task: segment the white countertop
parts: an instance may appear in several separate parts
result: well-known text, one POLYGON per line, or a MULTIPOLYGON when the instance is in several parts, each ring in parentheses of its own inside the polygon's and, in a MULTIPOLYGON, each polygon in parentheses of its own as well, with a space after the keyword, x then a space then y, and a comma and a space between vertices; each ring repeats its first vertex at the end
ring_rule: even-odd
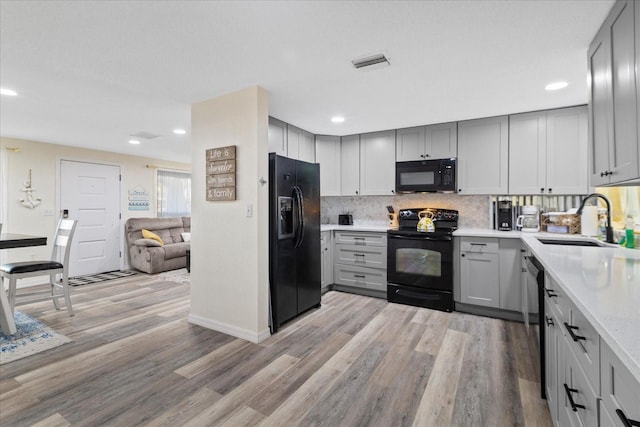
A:
POLYGON ((544 266, 545 270, 562 288, 576 306, 595 328, 601 337, 636 378, 640 382, 640 250, 613 247, 585 247, 542 244, 535 238, 541 234, 558 238, 585 238, 581 236, 568 236, 545 233, 534 234, 521 233, 522 241, 540 262, 544 266))
POLYGON ((351 225, 325 224, 321 224, 321 231, 331 231, 335 230, 344 231, 377 232, 385 232, 388 230, 388 226, 386 224, 382 225, 377 224, 365 225, 358 225, 360 224, 351 225))

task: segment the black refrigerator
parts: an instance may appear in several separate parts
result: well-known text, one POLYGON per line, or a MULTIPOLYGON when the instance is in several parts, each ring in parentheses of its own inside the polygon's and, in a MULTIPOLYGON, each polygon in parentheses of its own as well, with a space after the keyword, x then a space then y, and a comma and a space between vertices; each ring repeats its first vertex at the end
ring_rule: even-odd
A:
POLYGON ((269 158, 269 261, 271 332, 275 333, 282 324, 313 307, 319 307, 321 298, 320 229, 320 184, 319 165, 287 158, 270 153, 269 158))

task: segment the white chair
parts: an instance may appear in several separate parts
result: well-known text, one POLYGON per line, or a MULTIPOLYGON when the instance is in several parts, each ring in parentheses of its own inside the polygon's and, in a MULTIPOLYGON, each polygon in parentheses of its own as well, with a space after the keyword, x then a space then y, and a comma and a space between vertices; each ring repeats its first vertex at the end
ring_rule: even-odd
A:
POLYGON ((68 283, 68 267, 71 244, 77 223, 76 220, 63 219, 59 221, 54 242, 51 260, 18 262, 8 263, 0 266, 0 290, 4 292, 4 279, 9 279, 8 299, 11 312, 9 316, 13 317, 14 309, 16 305, 45 300, 52 299, 56 309, 60 309, 58 299, 64 297, 67 310, 70 316, 74 316, 70 296, 70 287, 68 283), (27 291, 23 293, 17 294, 17 281, 24 278, 49 275, 50 290, 40 291, 27 291), (62 289, 62 293, 56 292, 62 289), (63 277, 58 279, 59 274, 63 277))

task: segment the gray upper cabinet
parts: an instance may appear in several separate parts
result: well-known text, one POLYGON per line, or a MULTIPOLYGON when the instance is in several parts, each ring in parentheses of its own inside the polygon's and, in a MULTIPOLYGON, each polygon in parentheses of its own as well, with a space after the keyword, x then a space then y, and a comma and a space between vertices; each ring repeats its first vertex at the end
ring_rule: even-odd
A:
POLYGON ((314 136, 310 133, 304 130, 291 125, 287 125, 287 157, 308 162, 315 163, 315 147, 314 136))
POLYGON ((585 194, 588 190, 587 163, 587 111, 586 106, 513 115, 509 117, 509 194, 585 194))
POLYGON ((426 147, 425 156, 428 158, 435 159, 450 158, 457 157, 457 122, 453 122, 451 123, 446 123, 426 126, 425 129, 426 147))
POLYGON ((411 161, 429 159, 451 158, 457 156, 457 122, 398 129, 396 133, 396 161, 411 161))
MULTIPOLYGON (((636 102, 637 124, 638 136, 637 134, 638 142, 637 146, 640 146, 640 42, 638 42, 638 38, 640 38, 640 6, 636 1, 635 8, 635 30, 636 37, 635 50, 636 48, 635 56, 636 84, 636 102)), ((640 148, 638 148, 638 174, 640 177, 640 148)))
POLYGON ((341 164, 340 168, 341 182, 341 195, 360 195, 360 135, 349 135, 341 138, 341 164))
POLYGON ((586 194, 588 190, 588 123, 586 106, 567 108, 547 111, 546 188, 547 193, 560 194, 586 194))
POLYGON ((283 122, 272 117, 269 117, 268 140, 268 152, 274 152, 279 155, 283 156, 287 156, 288 152, 287 147, 287 124, 283 122))
POLYGON ((546 132, 547 122, 546 112, 534 112, 509 116, 509 194, 533 194, 546 192, 546 158, 547 136, 546 132))
POLYGON ((416 127, 399 129, 398 128, 396 138, 396 157, 397 161, 408 161, 423 160, 425 157, 425 127, 423 126, 416 127))
POLYGON ((457 167, 458 193, 465 195, 470 194, 506 194, 508 189, 508 116, 503 116, 458 122, 458 162, 457 167))
POLYGON ((360 195, 392 195, 395 191, 395 160, 396 149, 395 130, 387 131, 369 133, 360 135, 360 195))
POLYGON ((320 167, 320 196, 341 196, 341 148, 340 137, 336 136, 331 136, 317 135, 315 138, 316 160, 320 167))
POLYGON ((631 0, 618 0, 589 47, 588 54, 589 76, 590 85, 589 92, 589 166, 590 184, 594 186, 618 183, 640 177, 640 164, 637 126, 639 122, 637 100, 638 94, 636 68, 637 60, 635 31, 640 29, 640 22, 635 22, 635 14, 634 7, 640 7, 631 0))

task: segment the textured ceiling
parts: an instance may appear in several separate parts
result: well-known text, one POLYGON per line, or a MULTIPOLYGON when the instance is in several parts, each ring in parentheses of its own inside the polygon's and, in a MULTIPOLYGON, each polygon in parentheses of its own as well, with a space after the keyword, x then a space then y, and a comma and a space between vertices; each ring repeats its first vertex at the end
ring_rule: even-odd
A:
POLYGON ((587 103, 586 50, 614 1, 380 1, 370 2, 332 1, 240 1, 0 1, 0 85, 19 91, 19 97, 0 97, 0 135, 5 136, 190 162, 189 134, 177 137, 171 131, 178 126, 189 130, 190 104, 258 84, 269 92, 270 115, 317 134, 342 135, 587 103), (357 71, 350 60, 382 51, 390 58, 391 66, 377 70, 357 71), (142 131, 160 135, 137 146, 127 144, 129 135, 142 131), (555 80, 567 80, 570 86, 558 92, 545 92, 544 85, 555 80), (332 124, 329 119, 338 113, 347 119, 341 125, 332 124))

